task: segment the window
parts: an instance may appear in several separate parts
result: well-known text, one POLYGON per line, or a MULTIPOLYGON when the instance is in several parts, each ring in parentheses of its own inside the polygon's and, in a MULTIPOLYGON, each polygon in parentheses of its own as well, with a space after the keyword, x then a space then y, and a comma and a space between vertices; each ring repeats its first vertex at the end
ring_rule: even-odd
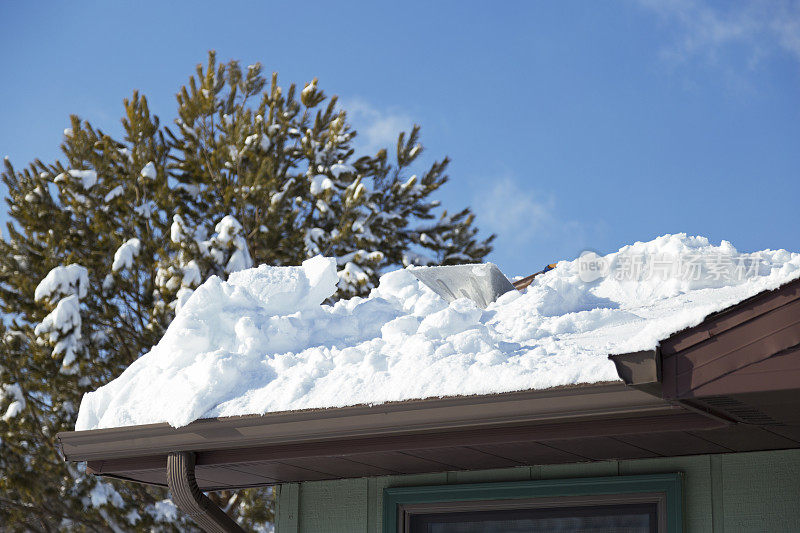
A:
POLYGON ((418 487, 387 488, 384 492, 384 533, 528 533, 545 532, 600 533, 604 532, 637 533, 674 533, 682 531, 681 474, 659 474, 655 475, 470 484, 418 487))

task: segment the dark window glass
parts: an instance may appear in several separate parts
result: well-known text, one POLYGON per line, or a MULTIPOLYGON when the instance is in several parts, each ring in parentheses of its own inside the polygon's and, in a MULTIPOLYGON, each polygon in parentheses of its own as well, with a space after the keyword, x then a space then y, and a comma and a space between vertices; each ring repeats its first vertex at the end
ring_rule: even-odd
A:
POLYGON ((455 512, 412 515, 410 519, 410 533, 540 533, 564 532, 575 533, 656 533, 656 504, 638 504, 541 509, 525 509, 455 512))

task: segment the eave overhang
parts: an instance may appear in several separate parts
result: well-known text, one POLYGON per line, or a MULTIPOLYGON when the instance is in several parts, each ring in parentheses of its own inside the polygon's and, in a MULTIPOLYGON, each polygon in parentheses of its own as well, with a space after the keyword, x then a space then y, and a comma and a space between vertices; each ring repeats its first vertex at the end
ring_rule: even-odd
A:
POLYGON ((594 460, 651 457, 800 447, 800 283, 799 279, 774 291, 767 291, 708 318, 699 325, 665 339, 657 350, 612 356, 622 381, 478 396, 436 398, 384 404, 201 420, 177 429, 164 424, 59 433, 59 446, 67 461, 86 461, 92 473, 160 485, 166 484, 167 455, 178 451, 195 453, 197 483, 201 490, 229 489, 283 482, 594 460))
MULTIPOLYGON (((164 424, 61 433, 58 437, 62 453, 68 461, 88 461, 90 470, 102 474, 121 474, 134 467, 149 470, 164 465, 168 452, 191 451, 197 453, 197 467, 232 465, 253 461, 293 463, 310 458, 337 457, 353 463, 354 469, 365 460, 364 476, 381 468, 380 464, 370 465, 369 454, 496 444, 500 442, 524 442, 536 439, 558 439, 583 438, 651 430, 653 422, 668 429, 713 427, 721 425, 718 421, 694 414, 618 382, 480 396, 429 399, 386 404, 200 420, 178 429, 164 424)), ((223 488, 224 483, 216 484, 198 474, 198 483, 205 488, 223 488)))

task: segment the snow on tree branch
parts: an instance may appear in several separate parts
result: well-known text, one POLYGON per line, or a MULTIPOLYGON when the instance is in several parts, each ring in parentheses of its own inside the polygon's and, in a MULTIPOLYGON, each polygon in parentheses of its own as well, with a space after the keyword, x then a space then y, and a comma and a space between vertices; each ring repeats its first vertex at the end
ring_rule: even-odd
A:
POLYGON ((112 272, 117 272, 124 269, 129 269, 133 266, 134 258, 139 255, 141 244, 139 238, 132 238, 121 245, 115 252, 112 267, 112 272))
POLYGON ((59 266, 52 269, 47 275, 38 285, 35 290, 35 300, 40 301, 47 299, 55 302, 60 297, 74 294, 81 298, 85 297, 87 293, 89 284, 88 279, 88 270, 84 267, 78 264, 72 264, 64 266, 59 266))
POLYGON ((80 313, 80 301, 77 295, 70 295, 60 300, 54 310, 50 312, 34 330, 35 335, 43 337, 47 336, 50 342, 54 344, 52 355, 54 357, 63 354, 62 368, 66 369, 72 365, 80 348, 81 330, 82 321, 80 313))
POLYGON ((7 422, 12 418, 18 416, 24 409, 26 405, 26 401, 20 385, 17 383, 0 385, 0 400, 9 397, 13 399, 9 404, 4 415, 2 416, 2 420, 7 422))
POLYGON ((53 346, 52 357, 63 356, 61 371, 66 373, 74 370, 69 367, 74 363, 81 348, 81 330, 82 322, 80 310, 80 299, 86 296, 89 288, 88 271, 85 267, 77 264, 54 267, 35 289, 35 301, 47 301, 51 304, 56 303, 55 308, 33 329, 36 336, 45 337, 53 346))
POLYGON ((146 179, 153 180, 157 178, 157 172, 154 161, 149 161, 142 169, 140 173, 141 177, 146 179))
POLYGON ((215 227, 215 233, 210 240, 201 243, 203 251, 214 260, 217 265, 223 266, 225 272, 230 274, 237 271, 252 267, 253 263, 248 248, 246 239, 244 238, 242 225, 232 215, 226 215, 215 227))
POLYGON ((66 181, 68 175, 79 180, 84 190, 89 190, 97 183, 98 179, 96 171, 92 170, 82 170, 70 169, 65 173, 61 173, 54 178, 54 183, 61 183, 66 181))

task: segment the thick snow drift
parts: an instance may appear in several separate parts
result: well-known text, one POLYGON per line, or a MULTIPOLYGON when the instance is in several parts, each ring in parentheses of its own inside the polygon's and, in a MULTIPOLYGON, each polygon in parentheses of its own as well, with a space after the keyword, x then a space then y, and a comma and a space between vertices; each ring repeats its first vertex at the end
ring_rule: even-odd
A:
POLYGON ((703 321, 704 316, 800 277, 800 255, 782 250, 740 254, 727 241, 715 247, 706 238, 667 235, 646 243, 637 243, 602 258, 589 256, 559 263, 555 269, 538 277, 526 291, 507 293, 484 311, 468 300, 458 300, 449 305, 404 270, 387 273, 370 296, 319 306, 336 288, 335 260, 316 257, 297 267, 260 267, 232 274, 227 283, 214 276, 197 289, 181 309, 160 343, 112 382, 83 397, 76 430, 165 422, 178 427, 200 418, 376 403, 441 396, 496 393, 619 379, 607 355, 651 348, 670 334, 703 321))

